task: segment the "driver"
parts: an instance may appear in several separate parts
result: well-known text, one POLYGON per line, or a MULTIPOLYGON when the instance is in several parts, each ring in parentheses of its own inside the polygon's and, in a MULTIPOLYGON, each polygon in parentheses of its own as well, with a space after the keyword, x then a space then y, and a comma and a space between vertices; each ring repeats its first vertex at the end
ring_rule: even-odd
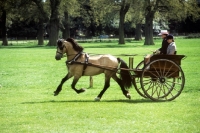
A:
POLYGON ((161 36, 162 40, 163 39, 161 48, 157 49, 159 50, 154 51, 154 53, 159 54, 167 54, 167 48, 169 44, 167 41, 166 37, 167 37, 169 33, 168 32, 167 30, 161 30, 161 32, 157 35, 161 36))

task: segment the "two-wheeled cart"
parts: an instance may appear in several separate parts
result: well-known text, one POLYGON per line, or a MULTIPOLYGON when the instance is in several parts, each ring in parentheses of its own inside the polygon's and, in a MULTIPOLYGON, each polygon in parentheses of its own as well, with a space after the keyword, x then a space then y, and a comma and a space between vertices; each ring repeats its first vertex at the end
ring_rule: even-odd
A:
MULTIPOLYGON (((185 82, 185 78, 184 73, 181 67, 181 60, 186 56, 182 55, 153 55, 150 59, 149 63, 145 64, 143 60, 138 64, 136 68, 132 69, 134 73, 132 73, 133 81, 133 83, 137 92, 144 98, 148 98, 155 101, 169 101, 173 100, 180 95, 184 87, 185 82)), ((130 64, 130 59, 129 62, 130 64)))

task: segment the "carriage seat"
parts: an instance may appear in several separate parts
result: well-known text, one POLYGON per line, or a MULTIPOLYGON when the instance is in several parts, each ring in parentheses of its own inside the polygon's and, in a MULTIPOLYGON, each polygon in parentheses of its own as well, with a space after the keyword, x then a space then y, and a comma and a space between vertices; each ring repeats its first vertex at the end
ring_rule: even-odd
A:
POLYGON ((178 64, 179 65, 181 65, 181 59, 185 57, 185 55, 178 55, 174 54, 176 55, 153 55, 150 59, 150 61, 152 61, 160 59, 165 59, 170 60, 178 64))

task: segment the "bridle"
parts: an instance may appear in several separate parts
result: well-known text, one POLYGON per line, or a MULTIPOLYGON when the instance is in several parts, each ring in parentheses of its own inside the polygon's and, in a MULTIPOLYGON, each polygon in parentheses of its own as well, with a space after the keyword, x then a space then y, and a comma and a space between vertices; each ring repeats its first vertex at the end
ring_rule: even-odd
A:
MULTIPOLYGON (((63 53, 58 51, 59 48, 61 52, 62 50, 63 52, 64 47, 65 48, 67 47, 64 45, 60 46, 57 46, 57 51, 55 52, 61 55, 63 55, 63 53)), ((67 56, 72 56, 77 54, 72 54, 68 55, 67 53, 67 56)))
MULTIPOLYGON (((61 55, 64 53, 60 52, 58 50, 55 52, 61 55)), ((58 49, 58 48, 57 47, 57 49, 58 49)))

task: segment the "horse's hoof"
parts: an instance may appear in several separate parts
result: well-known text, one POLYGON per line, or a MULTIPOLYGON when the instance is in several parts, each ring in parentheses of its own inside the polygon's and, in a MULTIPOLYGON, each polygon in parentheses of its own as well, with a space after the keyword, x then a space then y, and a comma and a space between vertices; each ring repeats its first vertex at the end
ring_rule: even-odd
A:
POLYGON ((98 101, 100 101, 101 98, 99 97, 97 97, 93 100, 98 101))
POLYGON ((58 94, 55 90, 54 92, 54 96, 57 96, 58 94))
POLYGON ((87 90, 83 88, 82 89, 81 87, 80 92, 85 92, 87 90))
POLYGON ((128 94, 125 96, 129 99, 131 99, 131 95, 129 94, 128 94))
POLYGON ((86 90, 82 88, 76 92, 79 93, 77 94, 85 92, 86 90))

